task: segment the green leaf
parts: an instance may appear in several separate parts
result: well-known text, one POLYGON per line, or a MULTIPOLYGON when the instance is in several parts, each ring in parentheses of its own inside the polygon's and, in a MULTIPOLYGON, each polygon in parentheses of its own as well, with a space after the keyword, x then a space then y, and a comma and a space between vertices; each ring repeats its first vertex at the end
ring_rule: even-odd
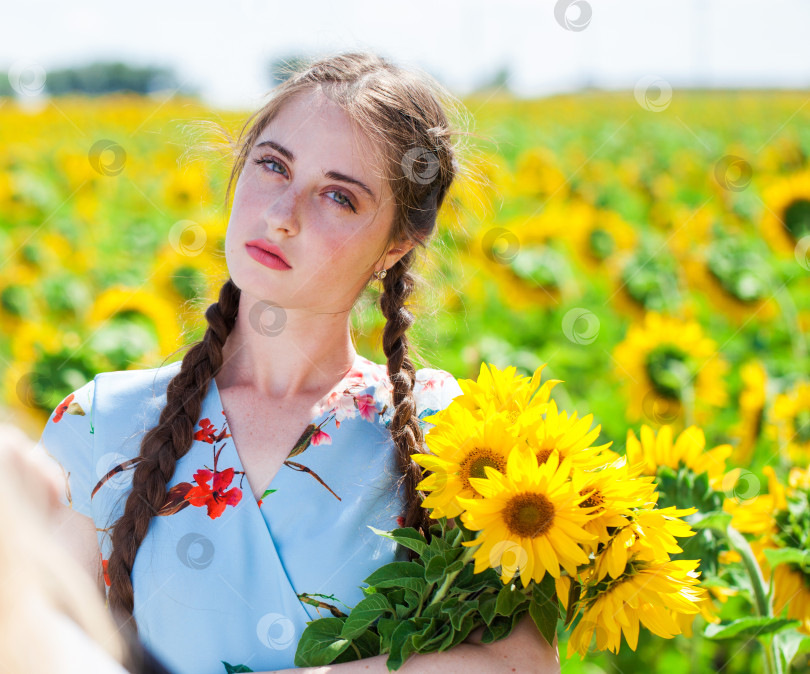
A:
POLYGON ((367 577, 364 582, 377 588, 395 587, 409 589, 421 594, 425 584, 425 568, 417 562, 395 561, 384 565, 367 577))
POLYGON ((413 527, 398 528, 391 531, 387 531, 381 530, 369 525, 366 525, 376 534, 394 540, 401 545, 414 551, 421 555, 427 546, 427 539, 413 527))
POLYGON ((461 629, 462 622, 466 616, 473 612, 477 611, 479 603, 477 599, 460 601, 445 611, 450 618, 452 626, 457 630, 461 629))
POLYGON ((699 512, 692 515, 693 519, 688 519, 690 526, 694 529, 711 529, 723 533, 725 533, 732 518, 732 514, 722 511, 711 511, 713 512, 703 513, 699 512))
POLYGON ((479 612, 487 625, 490 625, 495 616, 496 607, 498 596, 497 594, 487 594, 479 597, 479 612))
POLYGON ((294 663, 297 667, 320 666, 330 664, 345 650, 350 647, 350 640, 339 637, 344 623, 343 619, 335 617, 327 617, 308 622, 299 640, 294 658, 294 663))
POLYGON ((398 619, 393 618, 381 617, 377 624, 377 630, 381 638, 381 652, 390 652, 391 646, 391 638, 395 629, 400 622, 398 619))
POLYGON ((474 565, 470 564, 465 566, 456 578, 453 585, 458 591, 469 593, 488 588, 498 590, 504 585, 497 572, 493 568, 488 568, 479 573, 474 573, 474 565))
POLYGON ((782 661, 783 669, 785 672, 789 672, 789 667, 796 654, 803 643, 809 637, 796 631, 784 631, 774 635, 774 643, 782 661))
POLYGON ((779 564, 788 563, 793 563, 798 564, 803 567, 810 564, 810 552, 796 548, 786 547, 775 549, 765 549, 765 555, 769 563, 772 568, 779 564))
POLYGON ((424 629, 419 633, 413 635, 412 640, 416 652, 434 652, 437 650, 436 645, 443 641, 446 637, 448 633, 453 631, 452 625, 445 621, 434 619, 429 626, 424 629))
POLYGON ((386 664, 390 670, 396 670, 404 663, 410 653, 414 653, 414 646, 411 637, 420 630, 416 626, 411 620, 405 620, 400 622, 392 634, 391 643, 391 650, 386 664))
POLYGON ((529 601, 528 597, 518 590, 516 586, 510 584, 502 587, 498 594, 495 612, 499 615, 506 616, 510 616, 520 606, 525 602, 529 601))
POLYGON ((786 629, 798 626, 800 621, 779 618, 754 616, 743 618, 726 623, 708 624, 703 635, 711 639, 722 639, 744 637, 756 637, 774 633, 786 629))
POLYGON ((360 659, 381 655, 380 646, 381 640, 379 635, 372 630, 368 630, 356 638, 351 640, 352 647, 348 648, 335 659, 333 664, 356 661, 360 659))
POLYGON ((547 572, 539 584, 532 584, 532 598, 529 608, 529 612, 536 626, 549 645, 552 645, 560 615, 559 601, 556 594, 556 589, 554 578, 547 572))
POLYGON ((231 665, 225 661, 220 661, 225 667, 226 674, 239 674, 249 672, 253 672, 255 671, 245 665, 231 665))
POLYGON ((348 639, 354 639, 363 634, 370 625, 378 618, 385 613, 389 613, 393 614, 394 610, 385 596, 381 594, 373 594, 360 601, 352 610, 346 619, 341 632, 342 637, 348 639))
POLYGON ((481 643, 490 643, 507 637, 511 632, 525 613, 525 611, 517 611, 511 616, 496 616, 491 624, 484 631, 481 638, 481 643))

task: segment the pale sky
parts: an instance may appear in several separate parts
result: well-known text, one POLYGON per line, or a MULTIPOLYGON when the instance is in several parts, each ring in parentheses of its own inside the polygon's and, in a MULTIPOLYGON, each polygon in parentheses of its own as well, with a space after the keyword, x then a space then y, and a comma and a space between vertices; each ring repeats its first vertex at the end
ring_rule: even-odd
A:
MULTIPOLYGON (((584 86, 631 89, 640 78, 651 75, 663 78, 674 88, 685 86, 807 88, 810 84, 810 3, 801 0, 567 0, 568 4, 581 4, 590 17, 581 30, 565 29, 554 16, 557 3, 551 0, 417 0, 406 1, 246 0, 176 2, 141 0, 137 3, 83 0, 62 3, 27 0, 7 7, 0 29, 0 67, 6 71, 13 63, 34 62, 47 70, 102 59, 121 59, 144 65, 173 65, 179 77, 199 87, 206 102, 225 107, 256 108, 270 86, 263 73, 271 59, 297 52, 315 56, 358 47, 374 50, 402 64, 424 68, 455 93, 462 95, 506 65, 511 69, 511 88, 520 95, 535 96, 578 90, 584 86)), ((580 19, 576 6, 563 15, 575 23, 580 19)))

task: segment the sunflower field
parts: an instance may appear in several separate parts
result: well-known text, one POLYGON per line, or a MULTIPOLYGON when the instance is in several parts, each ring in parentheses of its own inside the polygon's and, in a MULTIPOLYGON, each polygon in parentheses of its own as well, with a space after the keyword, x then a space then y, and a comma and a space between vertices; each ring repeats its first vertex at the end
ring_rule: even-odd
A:
MULTIPOLYGON (((474 141, 462 159, 472 170, 457 179, 443 206, 431 250, 422 262, 413 333, 417 366, 442 367, 458 377, 475 377, 483 361, 530 375, 545 363, 543 378, 560 380, 550 395, 558 408, 590 413, 600 429, 599 440, 638 465, 658 486, 660 508, 695 508, 685 519, 696 533, 668 550, 673 560, 700 560, 700 613, 679 618, 679 634, 655 632, 655 610, 632 648, 624 641, 615 653, 577 641, 586 659, 566 658, 566 633, 558 634, 565 672, 656 671, 797 672, 810 670, 810 356, 810 111, 805 92, 675 92, 665 109, 650 109, 628 93, 588 93, 531 101, 491 96, 464 100, 474 120, 474 141)), ((250 113, 212 110, 192 99, 153 99, 119 95, 95 99, 59 98, 33 107, 5 99, 0 107, 3 170, 0 174, 0 362, 4 413, 35 436, 59 401, 101 371, 154 367, 182 356, 182 348, 203 336, 203 312, 227 277, 223 248, 229 213, 224 198, 231 160, 209 122, 236 133, 250 113)), ((383 363, 380 338, 383 325, 371 288, 353 314, 359 351, 383 363)), ((611 644, 629 627, 614 613, 611 644)), ((564 436, 545 438, 551 448, 564 436)))

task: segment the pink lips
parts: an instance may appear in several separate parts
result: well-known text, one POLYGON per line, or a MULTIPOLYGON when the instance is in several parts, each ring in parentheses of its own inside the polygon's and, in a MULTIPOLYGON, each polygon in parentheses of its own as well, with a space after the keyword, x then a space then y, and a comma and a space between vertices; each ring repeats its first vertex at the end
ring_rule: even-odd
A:
POLYGON ((287 261, 279 247, 262 239, 247 241, 246 246, 249 255, 262 264, 270 268, 278 270, 288 270, 292 267, 287 261))

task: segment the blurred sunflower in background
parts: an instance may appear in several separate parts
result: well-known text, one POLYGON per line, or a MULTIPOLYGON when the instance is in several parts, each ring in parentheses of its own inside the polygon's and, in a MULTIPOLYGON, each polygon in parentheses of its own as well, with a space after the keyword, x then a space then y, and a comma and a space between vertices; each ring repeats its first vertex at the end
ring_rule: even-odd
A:
POLYGON ((576 258, 585 270, 593 272, 614 264, 620 255, 633 250, 637 246, 638 236, 637 231, 617 213, 606 209, 598 209, 584 203, 573 202, 570 209, 577 212, 577 217, 572 218, 567 240, 576 258))
POLYGON ((702 424, 709 407, 723 406, 727 400, 724 378, 729 366, 717 350, 715 342, 703 334, 703 330, 698 322, 665 315, 655 312, 645 314, 643 322, 630 327, 624 340, 614 348, 615 372, 619 379, 624 382, 628 400, 627 417, 635 421, 642 417, 657 422, 656 410, 663 409, 671 410, 670 416, 688 420, 694 414, 694 420, 702 424))
POLYGON ((758 494, 751 498, 725 498, 722 508, 732 515, 731 526, 742 532, 752 534, 756 537, 750 544, 767 582, 773 581, 773 613, 778 616, 786 609, 787 617, 799 621, 799 631, 810 636, 810 570, 807 563, 807 552, 810 548, 810 474, 807 468, 794 467, 790 470, 787 487, 781 483, 772 466, 764 466, 763 471, 768 481, 768 492, 758 494))
MULTIPOLYGON (((514 310, 556 307, 566 298, 574 296, 577 291, 573 273, 563 248, 561 227, 565 224, 566 207, 558 202, 552 202, 540 213, 526 217, 516 216, 499 225, 490 225, 479 229, 467 247, 465 255, 471 262, 464 267, 474 270, 469 272, 470 278, 478 283, 493 282, 500 302, 514 310), (480 273, 483 277, 474 279, 480 273)), ((479 296, 486 291, 480 288, 471 290, 479 296)))
POLYGON ((734 462, 740 465, 748 465, 757 441, 763 431, 763 425, 767 395, 768 376, 764 364, 759 360, 755 359, 747 362, 741 366, 740 371, 742 386, 738 402, 738 421, 730 430, 730 434, 738 439, 738 443, 733 452, 734 462))
POLYGON ((768 438, 775 442, 780 451, 786 454, 785 458, 794 464, 805 466, 810 462, 810 381, 799 381, 788 390, 775 396, 773 404, 766 424, 765 433, 768 438))
POLYGON ((786 257, 793 257, 799 240, 810 234, 810 171, 806 170, 772 179, 762 190, 764 206, 760 223, 762 235, 776 253, 786 257))

